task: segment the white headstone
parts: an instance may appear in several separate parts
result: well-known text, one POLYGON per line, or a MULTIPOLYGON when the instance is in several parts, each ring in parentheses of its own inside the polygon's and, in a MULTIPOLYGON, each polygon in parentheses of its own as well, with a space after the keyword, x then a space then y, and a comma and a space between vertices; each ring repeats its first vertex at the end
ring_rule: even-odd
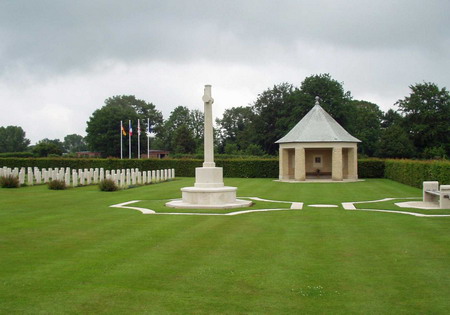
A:
POLYGON ((36 185, 37 184, 42 184, 42 175, 40 170, 38 169, 36 169, 35 174, 36 185))
POLYGON ((148 183, 147 180, 147 172, 145 171, 143 172, 142 173, 142 184, 146 184, 148 183))
POLYGON ((70 173, 67 173, 66 171, 65 176, 65 182, 66 186, 70 186, 70 173))
POLYGON ((131 184, 131 173, 129 169, 127 169, 126 174, 126 186, 130 186, 131 184))
POLYGON ((26 169, 22 168, 19 173, 19 181, 20 185, 23 185, 25 182, 25 170, 26 169))
POLYGON ((27 177, 27 184, 29 185, 33 185, 34 181, 33 173, 31 168, 28 168, 27 177))
POLYGON ((73 170, 72 173, 72 185, 73 187, 77 187, 78 185, 78 176, 76 170, 73 170))
POLYGON ((120 186, 123 187, 125 186, 125 179, 126 173, 125 175, 125 170, 122 170, 120 174, 120 186))

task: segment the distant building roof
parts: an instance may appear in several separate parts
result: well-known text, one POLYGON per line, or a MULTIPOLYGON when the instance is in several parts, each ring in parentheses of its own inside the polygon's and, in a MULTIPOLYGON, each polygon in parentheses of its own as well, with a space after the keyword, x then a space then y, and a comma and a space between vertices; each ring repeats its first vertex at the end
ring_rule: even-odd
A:
POLYGON ((297 124, 294 128, 283 137, 275 142, 278 143, 307 142, 361 142, 360 140, 352 136, 321 107, 318 101, 318 97, 317 96, 315 105, 297 124))

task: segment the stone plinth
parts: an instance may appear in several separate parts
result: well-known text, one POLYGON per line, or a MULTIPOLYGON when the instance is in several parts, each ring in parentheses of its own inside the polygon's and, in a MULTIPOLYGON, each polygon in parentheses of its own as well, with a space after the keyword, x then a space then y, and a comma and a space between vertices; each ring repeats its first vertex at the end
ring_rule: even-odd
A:
POLYGON ((195 172, 196 174, 195 179, 196 177, 195 187, 200 188, 215 188, 224 186, 223 179, 223 169, 220 167, 198 167, 195 172))
POLYGON ((237 188, 235 187, 224 186, 217 188, 208 188, 186 187, 182 188, 182 200, 176 200, 166 203, 166 206, 174 208, 195 209, 227 209, 251 206, 252 201, 236 199, 236 194, 237 188))
POLYGON ((176 200, 166 203, 166 206, 175 208, 196 209, 225 209, 251 206, 252 202, 250 201, 236 199, 236 194, 237 188, 235 187, 224 186, 223 179, 223 169, 219 167, 202 167, 200 168, 196 168, 196 181, 194 187, 187 187, 181 188, 182 196, 182 200, 176 200))

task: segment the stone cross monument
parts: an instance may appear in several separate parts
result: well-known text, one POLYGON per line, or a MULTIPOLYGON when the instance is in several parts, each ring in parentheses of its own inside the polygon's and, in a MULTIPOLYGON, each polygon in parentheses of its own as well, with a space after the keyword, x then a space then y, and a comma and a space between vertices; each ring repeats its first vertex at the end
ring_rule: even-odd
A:
POLYGON ((213 131, 212 114, 212 104, 215 102, 211 95, 211 85, 205 85, 204 92, 202 99, 204 103, 204 160, 203 167, 215 167, 214 156, 213 131))
POLYGON ((185 208, 189 209, 194 208, 203 209, 207 208, 218 209, 245 207, 251 205, 251 201, 236 199, 236 195, 237 187, 224 186, 223 177, 223 168, 215 166, 214 157, 214 139, 213 132, 212 105, 214 102, 211 92, 211 85, 205 85, 204 92, 202 99, 204 103, 204 160, 203 167, 196 168, 195 175, 196 180, 194 187, 185 187, 181 189, 182 193, 182 200, 176 200, 166 203, 166 207, 185 208))

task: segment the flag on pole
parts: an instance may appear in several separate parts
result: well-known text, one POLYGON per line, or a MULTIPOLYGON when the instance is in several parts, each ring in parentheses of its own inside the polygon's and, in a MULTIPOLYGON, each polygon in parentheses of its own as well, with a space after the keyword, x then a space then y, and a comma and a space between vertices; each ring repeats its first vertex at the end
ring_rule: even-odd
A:
POLYGON ((129 134, 128 132, 129 140, 129 158, 130 160, 132 155, 131 152, 131 141, 132 131, 131 120, 129 120, 129 134))
POLYGON ((140 159, 140 137, 141 133, 140 124, 140 119, 138 119, 137 127, 138 129, 138 159, 140 159))
POLYGON ((123 122, 121 119, 120 125, 121 129, 120 134, 121 134, 120 139, 120 156, 122 160, 123 158, 123 136, 126 136, 126 134, 125 130, 123 126, 123 122))
POLYGON ((150 126, 150 122, 148 117, 147 122, 147 158, 150 158, 150 129, 151 131, 150 126))

